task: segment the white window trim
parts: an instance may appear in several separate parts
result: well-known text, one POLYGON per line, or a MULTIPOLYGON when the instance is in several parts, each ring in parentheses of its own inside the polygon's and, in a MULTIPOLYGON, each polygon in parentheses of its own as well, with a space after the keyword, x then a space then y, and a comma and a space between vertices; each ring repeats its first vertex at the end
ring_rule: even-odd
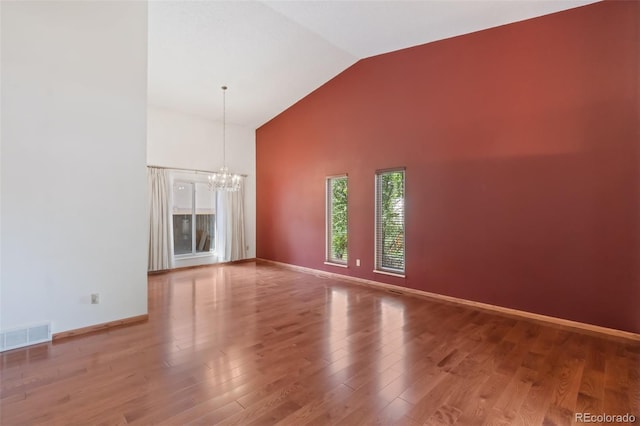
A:
POLYGON ((379 274, 403 278, 406 278, 406 167, 397 167, 392 168, 376 170, 374 184, 374 268, 373 272, 379 274), (378 252, 378 200, 378 179, 382 174, 390 172, 396 172, 401 170, 403 173, 403 183, 405 206, 403 219, 403 223, 405 230, 403 237, 403 257, 404 269, 400 270, 391 268, 385 268, 379 265, 378 252))
MULTIPOLYGON (((208 183, 208 177, 196 171, 192 172, 186 171, 174 171, 170 174, 169 183, 169 206, 167 206, 169 210, 173 221, 173 186, 177 183, 183 183, 193 185, 192 211, 192 215, 195 213, 195 183, 208 183)), ((192 253, 175 254, 173 246, 171 252, 173 255, 170 261, 172 268, 186 266, 181 263, 192 259, 207 258, 218 259, 217 245, 214 245, 214 250, 207 252, 194 252, 195 245, 195 241, 192 237, 192 253)), ((170 228, 170 236, 171 244, 174 244, 173 225, 170 228)), ((195 220, 192 216, 192 235, 195 235, 195 220)), ((216 207, 216 217, 217 215, 217 205, 216 207)))
POLYGON ((406 275, 401 273, 398 273, 390 272, 386 270, 379 270, 375 269, 371 272, 378 274, 385 275, 402 278, 406 278, 406 275))
MULTIPOLYGON (((348 242, 347 245, 347 261, 340 262, 330 258, 330 250, 331 246, 329 241, 331 216, 329 211, 330 203, 330 183, 332 179, 341 178, 347 178, 347 201, 348 199, 348 173, 332 175, 325 177, 325 259, 324 264, 334 266, 348 268, 348 242)), ((347 236, 348 234, 348 200, 347 202, 347 236)))

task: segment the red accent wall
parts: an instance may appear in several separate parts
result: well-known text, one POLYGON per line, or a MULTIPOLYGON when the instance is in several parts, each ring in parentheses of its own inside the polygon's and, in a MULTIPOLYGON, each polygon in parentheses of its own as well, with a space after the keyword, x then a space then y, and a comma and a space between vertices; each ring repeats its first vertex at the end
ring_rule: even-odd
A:
POLYGON ((639 100, 640 2, 602 2, 563 12, 361 60, 257 130, 257 257, 573 320, 640 333, 640 149, 639 100), (406 279, 374 274, 374 174, 377 169, 406 166, 406 279), (344 173, 349 175, 349 269, 324 265, 325 237, 325 176, 344 173))

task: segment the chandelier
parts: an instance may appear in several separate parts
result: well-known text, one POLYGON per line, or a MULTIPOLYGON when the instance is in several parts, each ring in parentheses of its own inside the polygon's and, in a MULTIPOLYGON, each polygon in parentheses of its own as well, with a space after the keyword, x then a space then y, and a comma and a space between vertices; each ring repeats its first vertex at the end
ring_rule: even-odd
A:
POLYGON ((223 161, 223 164, 219 171, 213 173, 208 177, 209 183, 209 189, 213 191, 217 190, 230 191, 235 191, 239 190, 241 182, 241 175, 229 172, 229 171, 226 165, 226 94, 227 86, 222 86, 223 100, 223 121, 222 125, 223 153, 222 157, 223 161))

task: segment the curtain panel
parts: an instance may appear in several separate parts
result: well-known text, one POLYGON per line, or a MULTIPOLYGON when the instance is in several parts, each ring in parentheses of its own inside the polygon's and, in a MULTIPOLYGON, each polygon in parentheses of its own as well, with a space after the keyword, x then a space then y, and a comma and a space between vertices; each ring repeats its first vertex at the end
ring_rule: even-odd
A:
POLYGON ((218 204, 217 227, 218 227, 217 242, 218 261, 222 262, 238 260, 246 258, 245 219, 244 207, 245 189, 245 178, 243 177, 240 183, 240 187, 238 191, 219 191, 217 200, 218 204))
POLYGON ((172 250, 173 246, 170 241, 171 235, 171 217, 169 209, 169 179, 167 170, 149 167, 148 172, 149 208, 150 225, 149 232, 148 271, 157 271, 170 269, 173 256, 172 250))

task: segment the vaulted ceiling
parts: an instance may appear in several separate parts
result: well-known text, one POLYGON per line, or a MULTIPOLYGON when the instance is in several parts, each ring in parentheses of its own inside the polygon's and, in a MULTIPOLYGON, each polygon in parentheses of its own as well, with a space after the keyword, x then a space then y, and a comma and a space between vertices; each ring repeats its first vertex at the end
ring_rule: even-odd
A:
POLYGON ((496 0, 330 1, 149 1, 149 104, 219 120, 221 116, 221 85, 227 85, 227 122, 257 128, 359 60, 363 58, 593 3, 593 0, 496 0))

